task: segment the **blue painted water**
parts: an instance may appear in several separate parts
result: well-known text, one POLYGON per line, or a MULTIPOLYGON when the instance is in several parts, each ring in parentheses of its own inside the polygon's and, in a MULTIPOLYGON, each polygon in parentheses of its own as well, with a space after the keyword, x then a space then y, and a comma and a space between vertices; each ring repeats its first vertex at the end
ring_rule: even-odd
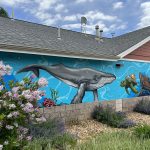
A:
MULTIPOLYGON (((139 96, 130 91, 130 92, 129 96, 126 92, 124 88, 120 87, 120 82, 126 78, 126 76, 128 76, 132 74, 135 74, 137 83, 138 83, 137 87, 136 87, 138 91, 140 91, 139 72, 143 73, 148 76, 150 76, 150 63, 145 63, 126 61, 120 61, 116 63, 118 63, 122 64, 121 65, 120 69, 115 66, 116 62, 104 61, 86 60, 80 59, 62 58, 58 57, 42 56, 32 55, 22 54, 8 53, 0 52, 0 60, 1 60, 6 64, 10 64, 13 68, 13 72, 12 74, 16 79, 17 80, 21 81, 23 77, 29 77, 32 73, 30 72, 26 73, 16 74, 17 71, 22 68, 28 65, 35 64, 40 64, 48 66, 49 65, 55 64, 59 64, 61 63, 69 67, 76 68, 82 68, 86 67, 91 68, 96 70, 114 74, 116 76, 116 80, 113 83, 106 85, 98 90, 99 98, 99 100, 110 100, 124 98, 139 96)), ((51 95, 50 88, 57 90, 59 93, 58 104, 62 103, 66 103, 69 104, 77 92, 77 89, 66 84, 57 79, 46 72, 41 70, 40 73, 40 77, 46 77, 49 82, 48 86, 44 88, 43 88, 46 92, 46 97, 50 99, 51 95)), ((92 102, 93 100, 93 93, 91 92, 86 92, 86 93, 83 99, 83 102, 92 102)))

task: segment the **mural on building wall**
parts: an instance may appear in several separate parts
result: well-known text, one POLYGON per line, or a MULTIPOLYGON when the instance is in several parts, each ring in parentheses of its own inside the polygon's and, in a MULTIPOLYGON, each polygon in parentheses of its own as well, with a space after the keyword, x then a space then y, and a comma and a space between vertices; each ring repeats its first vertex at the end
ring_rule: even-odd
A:
POLYGON ((135 96, 145 96, 150 95, 150 78, 145 75, 141 73, 139 73, 139 82, 136 81, 136 78, 134 74, 132 74, 126 77, 125 80, 121 81, 120 86, 125 88, 125 90, 127 94, 132 96, 133 93, 137 95, 135 96), (130 88, 130 92, 129 90, 130 88))
MULTIPOLYGON (((107 84, 109 84, 113 82, 116 78, 115 75, 98 71, 89 68, 85 68, 77 69, 67 67, 62 64, 57 64, 59 65, 52 65, 48 67, 47 66, 39 65, 31 65, 24 68, 18 71, 18 73, 32 71, 38 78, 40 74, 40 69, 47 71, 50 75, 52 75, 63 82, 73 87, 78 88, 77 94, 74 97, 71 102, 71 104, 82 103, 83 98, 85 95, 85 91, 92 91, 94 96, 94 101, 98 101, 98 92, 97 90, 107 84)), ((52 91, 52 92, 54 96, 55 91, 52 91)))
MULTIPOLYGON (((39 80, 34 73, 39 73, 40 78, 45 77, 48 81, 48 86, 43 88, 45 95, 38 101, 39 107, 47 106, 51 107, 52 106, 58 105, 71 104, 77 95, 80 95, 78 91, 82 91, 81 96, 83 93, 83 98, 79 100, 83 103, 88 102, 94 102, 94 89, 87 90, 87 86, 91 84, 94 86, 98 85, 96 80, 103 81, 104 86, 97 86, 98 100, 110 100, 128 98, 141 96, 146 95, 150 95, 150 63, 137 62, 125 61, 117 61, 119 62, 111 61, 100 61, 92 60, 76 59, 56 57, 21 54, 1 52, 0 54, 0 58, 6 65, 8 64, 13 67, 12 73, 3 77, 4 80, 7 86, 10 80, 17 81, 21 82, 24 77, 30 78, 34 80, 39 80), (28 71, 23 73, 16 73, 20 70, 26 66, 32 65, 31 64, 41 65, 46 68, 45 70, 41 69, 37 71, 28 71), (80 79, 88 85, 82 84, 82 82, 78 82, 79 84, 73 82, 71 78, 75 80, 80 79), (98 78, 102 73, 106 74, 106 77, 100 80, 98 78), (59 70, 60 65, 55 64, 64 64, 64 66, 59 70), (46 69, 54 68, 55 65, 55 69, 51 69, 50 74, 46 69), (121 64, 120 67, 116 67, 116 63, 121 64), (110 74, 113 78, 106 78, 110 74), (90 72, 91 73, 88 78, 88 73, 85 72, 90 72), (86 71, 84 72, 82 75, 82 70, 86 71), (62 71, 67 70, 67 73, 62 71), (65 78, 62 77, 68 74, 65 78), (96 77, 94 75, 96 71, 96 77), (78 87, 73 86, 74 84, 78 87)), ((97 96, 95 91, 95 98, 97 96)))

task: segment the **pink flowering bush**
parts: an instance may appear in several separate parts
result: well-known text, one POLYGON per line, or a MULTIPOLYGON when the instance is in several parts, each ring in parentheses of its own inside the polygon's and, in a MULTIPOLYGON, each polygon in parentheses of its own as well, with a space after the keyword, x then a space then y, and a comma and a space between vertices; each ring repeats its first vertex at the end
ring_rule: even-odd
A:
POLYGON ((46 121, 46 119, 41 115, 37 106, 37 100, 41 99, 41 95, 42 97, 44 92, 39 90, 39 88, 47 85, 48 83, 46 79, 42 78, 38 81, 32 81, 33 77, 31 78, 25 78, 21 81, 23 82, 18 82, 10 81, 9 86, 9 90, 7 89, 2 77, 5 75, 10 75, 11 73, 12 68, 8 65, 4 65, 3 62, 0 62, 0 149, 9 150, 16 150, 23 149, 24 145, 26 145, 27 142, 32 139, 32 134, 31 136, 28 127, 29 122, 36 123, 40 123, 46 121))

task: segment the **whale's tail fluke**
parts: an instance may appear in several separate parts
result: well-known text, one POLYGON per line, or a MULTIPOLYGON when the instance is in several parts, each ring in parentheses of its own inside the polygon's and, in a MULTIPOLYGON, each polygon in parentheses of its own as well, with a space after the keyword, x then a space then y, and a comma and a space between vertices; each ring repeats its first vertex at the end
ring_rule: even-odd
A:
POLYGON ((40 73, 39 74, 39 69, 47 70, 46 69, 44 66, 38 65, 31 65, 26 67, 25 67, 19 70, 17 73, 19 73, 31 71, 38 77, 39 77, 40 73))

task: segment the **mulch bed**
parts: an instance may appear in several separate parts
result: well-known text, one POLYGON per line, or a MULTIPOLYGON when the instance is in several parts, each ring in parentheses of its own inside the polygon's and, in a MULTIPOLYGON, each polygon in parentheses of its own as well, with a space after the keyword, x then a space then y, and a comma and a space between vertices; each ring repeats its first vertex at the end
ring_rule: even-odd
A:
MULTIPOLYGON (((66 128, 67 132, 68 132, 74 135, 80 140, 77 141, 81 142, 85 141, 90 138, 100 133, 112 132, 117 131, 123 130, 127 130, 128 129, 123 129, 113 128, 104 124, 101 123, 94 120, 85 120, 87 121, 82 121, 78 124, 76 124, 66 125, 66 128)), ((150 116, 148 115, 138 113, 134 112, 129 112, 131 113, 127 113, 127 117, 132 120, 138 124, 149 124, 150 126, 150 116)))

